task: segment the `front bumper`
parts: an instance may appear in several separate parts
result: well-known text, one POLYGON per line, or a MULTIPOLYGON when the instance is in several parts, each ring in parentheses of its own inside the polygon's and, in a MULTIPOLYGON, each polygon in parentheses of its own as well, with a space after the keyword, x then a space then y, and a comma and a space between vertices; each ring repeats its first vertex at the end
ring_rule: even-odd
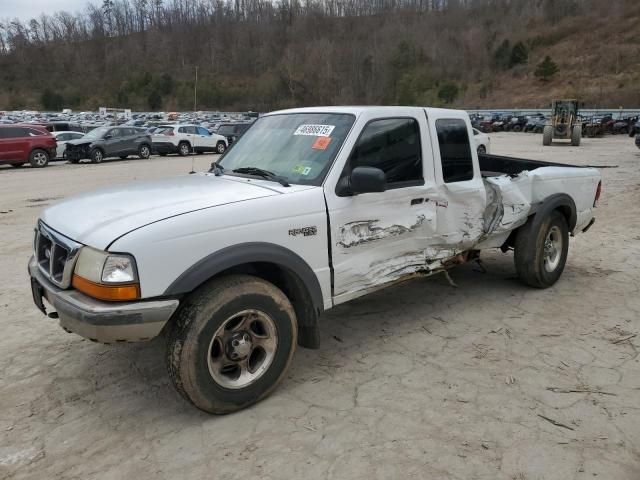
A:
POLYGON ((66 147, 64 154, 68 160, 75 160, 90 159, 90 145, 84 145, 82 146, 75 146, 72 148, 66 147))
POLYGON ((37 298, 40 294, 56 311, 61 327, 90 340, 105 343, 145 341, 157 336, 178 307, 179 301, 175 299, 126 302, 107 302, 96 300, 74 289, 63 290, 53 285, 38 269, 35 259, 31 257, 28 269, 31 277, 34 300, 38 306, 37 298))

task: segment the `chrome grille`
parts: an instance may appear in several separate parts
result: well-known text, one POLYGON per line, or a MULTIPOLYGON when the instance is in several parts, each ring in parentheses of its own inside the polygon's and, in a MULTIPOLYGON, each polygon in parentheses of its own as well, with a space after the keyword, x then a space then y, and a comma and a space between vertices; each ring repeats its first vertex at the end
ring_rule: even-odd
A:
POLYGON ((40 271, 53 283, 62 288, 66 288, 70 287, 74 267, 80 249, 82 245, 67 238, 51 229, 42 222, 39 222, 35 233, 34 244, 34 254, 40 271))

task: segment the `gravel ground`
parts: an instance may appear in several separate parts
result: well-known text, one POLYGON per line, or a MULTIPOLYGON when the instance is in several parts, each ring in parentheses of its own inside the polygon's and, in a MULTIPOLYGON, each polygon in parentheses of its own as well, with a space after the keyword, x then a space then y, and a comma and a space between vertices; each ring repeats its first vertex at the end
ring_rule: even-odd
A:
MULTIPOLYGON (((379 478, 561 480, 596 478, 611 480, 640 479, 640 365, 638 359, 640 315, 640 152, 627 136, 585 140, 579 149, 565 145, 542 148, 539 134, 493 134, 493 153, 578 163, 620 166, 602 171, 604 191, 594 228, 572 240, 565 274, 554 287, 543 291, 528 288, 515 281, 512 254, 484 254, 485 273, 470 264, 450 272, 459 288, 452 288, 441 275, 396 286, 334 309, 323 317, 321 350, 298 350, 289 376, 270 398, 240 413, 221 417, 209 416, 189 406, 172 389, 164 369, 162 338, 145 344, 103 346, 66 333, 32 306, 26 271, 34 225, 41 208, 67 195, 115 182, 187 173, 193 160, 175 157, 106 162, 99 165, 56 164, 43 170, 0 168, 0 328, 0 478, 157 479, 315 478, 338 479, 379 478)), ((213 157, 196 156, 196 169, 204 169, 213 157)))

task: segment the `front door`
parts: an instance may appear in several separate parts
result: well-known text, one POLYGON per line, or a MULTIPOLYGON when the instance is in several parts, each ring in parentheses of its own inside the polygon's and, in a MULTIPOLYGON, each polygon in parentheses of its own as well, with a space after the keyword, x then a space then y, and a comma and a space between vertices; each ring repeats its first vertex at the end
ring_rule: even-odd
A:
POLYGON ((124 138, 122 133, 122 129, 118 128, 114 128, 108 132, 104 142, 105 156, 116 156, 120 154, 123 148, 123 142, 124 138))
POLYGON ((325 191, 331 230, 331 250, 334 273, 333 295, 335 304, 344 302, 373 290, 380 286, 424 269, 426 264, 425 249, 436 230, 436 189, 431 160, 431 150, 425 115, 415 117, 369 118, 349 157, 341 177, 348 176, 353 168, 360 166, 376 167, 384 171, 387 178, 387 191, 379 193, 370 193, 348 196, 339 196, 333 189, 325 191))

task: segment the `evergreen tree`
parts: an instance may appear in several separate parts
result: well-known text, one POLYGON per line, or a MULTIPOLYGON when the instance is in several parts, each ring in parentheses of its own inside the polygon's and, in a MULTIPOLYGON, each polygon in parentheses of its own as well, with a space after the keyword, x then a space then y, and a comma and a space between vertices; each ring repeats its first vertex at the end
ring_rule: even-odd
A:
POLYGON ((547 81, 555 74, 559 71, 559 67, 557 65, 550 57, 551 56, 546 56, 543 61, 538 64, 534 73, 535 76, 539 78, 543 81, 547 81))

